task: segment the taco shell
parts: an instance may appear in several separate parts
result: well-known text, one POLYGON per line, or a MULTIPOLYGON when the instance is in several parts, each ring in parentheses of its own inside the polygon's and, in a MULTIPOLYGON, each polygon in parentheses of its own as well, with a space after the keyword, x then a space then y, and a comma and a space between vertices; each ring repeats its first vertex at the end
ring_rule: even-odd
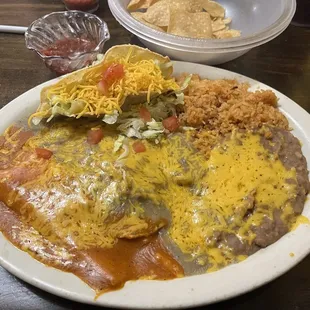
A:
POLYGON ((76 71, 63 77, 55 84, 42 89, 40 99, 40 105, 35 113, 30 117, 29 122, 35 124, 39 123, 41 119, 50 119, 57 115, 61 115, 78 118, 83 117, 101 117, 107 114, 110 115, 116 112, 121 113, 121 108, 125 101, 145 102, 150 100, 154 95, 158 95, 173 90, 177 90, 179 86, 171 76, 173 72, 172 65, 169 58, 134 45, 121 45, 113 47, 106 52, 103 59, 99 64, 76 71), (103 74, 110 66, 116 64, 121 64, 124 69, 124 77, 111 85, 108 94, 102 94, 98 88, 98 84, 102 79, 103 74))

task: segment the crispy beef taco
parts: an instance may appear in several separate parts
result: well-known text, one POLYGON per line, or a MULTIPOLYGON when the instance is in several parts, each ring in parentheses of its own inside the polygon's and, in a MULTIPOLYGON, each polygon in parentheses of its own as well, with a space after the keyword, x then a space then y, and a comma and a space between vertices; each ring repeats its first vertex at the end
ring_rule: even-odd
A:
POLYGON ((171 76, 173 71, 170 59, 137 46, 131 45, 121 45, 114 47, 107 51, 102 61, 98 64, 72 73, 64 77, 54 85, 46 87, 41 91, 41 102, 39 107, 35 113, 29 118, 29 123, 37 124, 43 119, 51 120, 55 116, 60 115, 77 118, 84 117, 103 117, 106 122, 113 123, 126 100, 150 101, 153 96, 163 94, 167 92, 177 90, 179 87, 175 81, 171 76))

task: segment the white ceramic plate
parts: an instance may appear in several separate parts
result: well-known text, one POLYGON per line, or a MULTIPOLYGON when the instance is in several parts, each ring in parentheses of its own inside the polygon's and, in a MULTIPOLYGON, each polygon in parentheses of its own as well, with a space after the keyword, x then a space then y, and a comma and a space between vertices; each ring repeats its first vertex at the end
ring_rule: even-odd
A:
MULTIPOLYGON (((31 284, 56 295, 81 302, 105 306, 147 309, 152 308, 180 308, 197 306, 211 303, 230 298, 252 290, 274 279, 289 270, 306 256, 310 251, 310 225, 301 225, 294 231, 287 234, 276 243, 258 252, 239 264, 232 265, 214 273, 166 281, 137 281, 127 283, 123 289, 104 294, 95 301, 94 291, 78 278, 73 275, 48 267, 33 259, 26 253, 19 250, 12 245, 0 234, 0 262, 3 267, 18 277, 31 284), (289 253, 295 253, 292 258, 289 253)), ((0 132, 4 131, 9 125, 27 116, 34 111, 39 104, 41 88, 56 82, 53 80, 36 87, 20 96, 11 102, 0 111, 0 132)), ((304 154, 310 164, 310 115, 294 102, 277 91, 273 90, 279 99, 281 109, 288 118, 296 136, 302 141, 304 154)), ((235 78, 241 81, 251 83, 251 90, 262 89, 271 89, 268 86, 240 75, 216 68, 191 63, 175 62, 174 68, 176 74, 184 72, 199 74, 203 77, 212 79, 235 78)), ((310 219, 310 202, 306 202, 303 214, 310 219)))

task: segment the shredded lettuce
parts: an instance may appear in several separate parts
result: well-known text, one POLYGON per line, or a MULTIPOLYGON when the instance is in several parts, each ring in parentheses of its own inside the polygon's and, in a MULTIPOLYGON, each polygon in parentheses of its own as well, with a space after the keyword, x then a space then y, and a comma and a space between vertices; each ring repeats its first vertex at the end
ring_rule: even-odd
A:
POLYGON ((142 137, 140 130, 145 126, 145 123, 139 118, 131 118, 129 119, 121 120, 122 124, 117 127, 117 131, 118 130, 123 134, 128 137, 135 137, 141 139, 142 137))
POLYGON ((129 128, 128 129, 124 131, 124 134, 128 137, 135 137, 139 139, 142 139, 142 136, 138 129, 132 128, 131 127, 129 128))
POLYGON ((154 105, 154 101, 150 104, 152 105, 148 105, 147 108, 153 117, 157 120, 161 120, 165 119, 169 115, 170 109, 171 108, 167 106, 164 101, 160 100, 160 98, 159 97, 157 101, 154 105))
POLYGON ((117 127, 118 130, 123 131, 129 128, 132 128, 138 131, 143 127, 145 126, 145 123, 139 118, 131 118, 123 121, 120 121, 123 123, 117 127))
POLYGON ((192 74, 191 74, 187 76, 184 81, 181 87, 180 86, 180 90, 182 93, 185 89, 186 90, 190 83, 192 78, 192 74))
POLYGON ((71 115, 74 114, 78 114, 82 112, 86 105, 86 103, 82 100, 77 99, 73 101, 72 101, 70 106, 69 108, 69 112, 71 115))
POLYGON ((116 153, 122 146, 125 139, 125 136, 121 135, 119 135, 117 140, 114 143, 113 153, 116 153))
POLYGON ((162 122, 158 122, 154 119, 153 118, 151 122, 147 122, 147 124, 146 124, 148 129, 143 132, 142 133, 142 137, 146 139, 156 139, 164 132, 164 128, 162 122))
POLYGON ((184 96, 185 95, 181 94, 178 95, 174 93, 172 93, 165 95, 161 95, 153 99, 147 106, 147 107, 151 114, 153 118, 157 120, 157 121, 161 121, 166 118, 172 115, 176 115, 176 106, 179 105, 183 105, 184 103, 184 96))
POLYGON ((39 125, 42 120, 42 118, 40 117, 34 117, 32 118, 32 122, 35 126, 39 125))
POLYGON ((149 130, 164 130, 164 128, 162 122, 156 122, 155 119, 154 120, 153 118, 151 122, 147 122, 148 131, 149 130))
POLYGON ((119 135, 117 140, 115 141, 114 146, 113 152, 115 153, 121 149, 123 150, 123 151, 117 159, 115 163, 115 166, 118 167, 122 166, 123 164, 122 160, 129 156, 129 149, 128 140, 125 136, 121 135, 119 135))
POLYGON ((70 117, 71 115, 69 111, 70 109, 70 105, 66 104, 68 105, 54 105, 51 110, 51 115, 47 120, 47 122, 49 122, 57 115, 62 115, 70 117))
POLYGON ((91 67, 96 65, 100 63, 101 63, 104 58, 104 54, 101 54, 99 53, 96 58, 97 59, 92 62, 92 64, 88 67, 91 67))
MULTIPOLYGON (((48 105, 48 111, 49 109, 51 114, 50 116, 47 120, 47 122, 50 122, 55 116, 60 115, 66 116, 68 117, 72 117, 82 112, 85 107, 86 104, 84 100, 80 99, 76 99, 69 102, 64 103, 60 97, 56 95, 52 95, 50 101, 48 105)), ((42 119, 43 118, 35 118, 31 121, 34 125, 38 125, 42 119)))
POLYGON ((171 70, 169 70, 173 65, 173 63, 171 61, 166 63, 161 63, 157 60, 154 60, 154 63, 159 66, 160 69, 164 77, 168 77, 171 73, 171 70))
POLYGON ((127 144, 123 144, 122 147, 122 149, 125 151, 118 157, 117 162, 118 162, 123 159, 127 157, 129 153, 129 146, 127 144))
MULTIPOLYGON (((154 140, 158 143, 161 136, 165 130, 162 123, 164 119, 172 115, 176 115, 176 109, 178 105, 184 105, 184 95, 183 91, 187 88, 191 80, 191 74, 185 80, 179 91, 171 91, 153 98, 151 102, 142 104, 148 109, 152 117, 152 121, 146 123, 139 117, 139 111, 142 105, 136 105, 132 106, 130 111, 125 112, 118 116, 117 120, 115 121, 118 125, 117 130, 119 130, 122 136, 133 137, 140 139, 147 139, 154 140)), ((161 64, 157 63, 163 70, 169 69, 172 63, 161 64)))
POLYGON ((175 106, 176 105, 180 105, 178 104, 184 105, 184 93, 180 93, 176 94, 175 106))
POLYGON ((142 133, 142 137, 146 139, 156 139, 165 131, 163 130, 147 130, 143 132, 142 133))
POLYGON ((140 118, 131 118, 126 120, 125 121, 124 119, 122 124, 117 127, 118 130, 124 135, 128 137, 135 137, 139 139, 154 139, 156 138, 164 132, 164 128, 162 124, 162 122, 158 122, 154 119, 153 118, 151 122, 144 123, 140 118))
POLYGON ((115 124, 117 121, 119 114, 117 110, 114 110, 112 114, 108 114, 104 115, 103 119, 101 120, 104 122, 108 124, 115 124))
POLYGON ((49 122, 54 118, 54 115, 51 115, 47 120, 46 122, 48 123, 49 122))
POLYGON ((185 131, 192 131, 197 130, 193 127, 184 126, 181 128, 185 131))

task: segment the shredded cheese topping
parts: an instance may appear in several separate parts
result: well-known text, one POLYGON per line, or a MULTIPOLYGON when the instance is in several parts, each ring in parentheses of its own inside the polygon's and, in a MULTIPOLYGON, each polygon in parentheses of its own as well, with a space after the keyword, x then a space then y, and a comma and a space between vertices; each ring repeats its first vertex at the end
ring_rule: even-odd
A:
POLYGON ((173 78, 165 79, 159 66, 154 60, 143 60, 131 62, 131 50, 130 48, 127 57, 123 58, 110 59, 108 63, 103 63, 88 70, 81 78, 79 82, 67 83, 65 78, 63 83, 58 84, 49 88, 47 92, 47 102, 43 105, 43 109, 31 115, 29 119, 29 125, 34 118, 46 118, 51 116, 55 113, 77 118, 84 116, 99 116, 105 114, 111 114, 115 111, 121 112, 121 107, 128 96, 145 95, 148 102, 154 94, 160 94, 172 90, 177 90, 179 87, 173 78), (122 64, 124 68, 124 78, 117 80, 109 87, 109 95, 103 95, 99 90, 97 85, 101 79, 104 72, 111 64, 122 64))

